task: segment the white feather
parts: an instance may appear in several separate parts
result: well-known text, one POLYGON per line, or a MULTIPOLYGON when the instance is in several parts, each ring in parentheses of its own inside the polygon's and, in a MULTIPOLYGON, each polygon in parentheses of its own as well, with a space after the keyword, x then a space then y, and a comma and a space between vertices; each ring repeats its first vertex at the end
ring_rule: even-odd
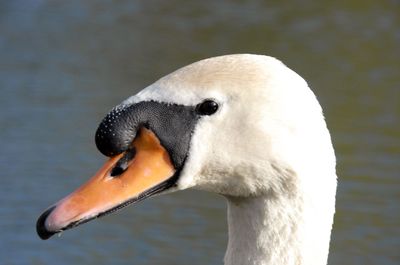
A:
POLYGON ((194 188, 218 193, 227 197, 228 206, 229 241, 225 257, 225 264, 233 265, 254 264, 300 264, 315 265, 326 264, 335 205, 336 182, 335 157, 329 133, 318 101, 303 79, 275 58, 258 55, 241 54, 216 57, 200 61, 180 69, 159 80, 136 95, 126 100, 122 104, 151 100, 188 105, 194 105, 209 97, 215 100, 221 105, 216 114, 202 118, 193 134, 189 155, 179 179, 177 189, 194 188))

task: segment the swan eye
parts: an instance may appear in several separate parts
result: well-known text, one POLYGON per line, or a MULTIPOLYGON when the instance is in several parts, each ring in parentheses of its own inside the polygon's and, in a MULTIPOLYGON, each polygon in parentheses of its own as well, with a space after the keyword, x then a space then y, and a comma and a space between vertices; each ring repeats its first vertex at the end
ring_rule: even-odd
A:
POLYGON ((212 100, 208 100, 210 99, 206 100, 196 106, 196 112, 201 115, 211 115, 215 113, 218 109, 218 103, 212 100))

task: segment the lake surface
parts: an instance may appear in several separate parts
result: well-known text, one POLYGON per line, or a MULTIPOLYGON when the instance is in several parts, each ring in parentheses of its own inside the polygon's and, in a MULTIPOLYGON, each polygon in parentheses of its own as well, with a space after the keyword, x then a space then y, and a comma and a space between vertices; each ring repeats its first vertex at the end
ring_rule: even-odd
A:
POLYGON ((0 2, 0 137, 1 141, 0 170, 0 264, 222 264, 227 239, 225 200, 214 194, 189 191, 154 198, 62 234, 60 238, 42 241, 36 235, 35 222, 42 210, 74 189, 95 172, 104 160, 94 145, 94 133, 103 116, 116 104, 162 76, 193 61, 217 55, 233 53, 259 53, 278 57, 307 80, 322 103, 337 153, 339 183, 337 197, 337 210, 332 238, 329 264, 367 264, 394 265, 400 263, 400 7, 399 1, 302 1, 294 4, 284 1, 111 1, 90 1, 10 0, 0 2))

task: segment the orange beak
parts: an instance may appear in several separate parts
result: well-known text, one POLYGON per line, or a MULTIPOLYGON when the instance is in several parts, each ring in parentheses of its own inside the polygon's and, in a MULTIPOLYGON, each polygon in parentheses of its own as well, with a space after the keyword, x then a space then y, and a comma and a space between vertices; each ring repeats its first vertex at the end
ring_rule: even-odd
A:
POLYGON ((176 179, 174 175, 176 171, 171 161, 168 153, 160 143, 154 133, 147 129, 141 129, 133 144, 132 152, 129 160, 129 151, 110 158, 102 167, 91 179, 75 191, 51 207, 42 214, 38 220, 37 225, 37 232, 42 239, 47 239, 54 234, 81 224, 98 217, 115 211, 131 203, 141 200, 170 187, 174 184, 176 179))

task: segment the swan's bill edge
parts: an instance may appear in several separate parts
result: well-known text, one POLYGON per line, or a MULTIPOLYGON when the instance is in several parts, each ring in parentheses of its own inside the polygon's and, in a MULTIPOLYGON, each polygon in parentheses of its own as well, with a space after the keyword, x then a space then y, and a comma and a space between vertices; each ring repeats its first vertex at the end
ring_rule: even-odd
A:
POLYGON ((112 171, 124 155, 124 153, 109 159, 97 173, 87 182, 75 191, 46 210, 38 219, 36 227, 39 237, 44 240, 48 239, 55 234, 72 228, 96 218, 112 213, 130 204, 137 202, 168 189, 175 185, 179 175, 179 170, 175 169, 167 152, 153 132, 147 129, 142 128, 140 133, 133 143, 136 152, 135 156, 124 171, 120 175, 112 176, 112 171))

